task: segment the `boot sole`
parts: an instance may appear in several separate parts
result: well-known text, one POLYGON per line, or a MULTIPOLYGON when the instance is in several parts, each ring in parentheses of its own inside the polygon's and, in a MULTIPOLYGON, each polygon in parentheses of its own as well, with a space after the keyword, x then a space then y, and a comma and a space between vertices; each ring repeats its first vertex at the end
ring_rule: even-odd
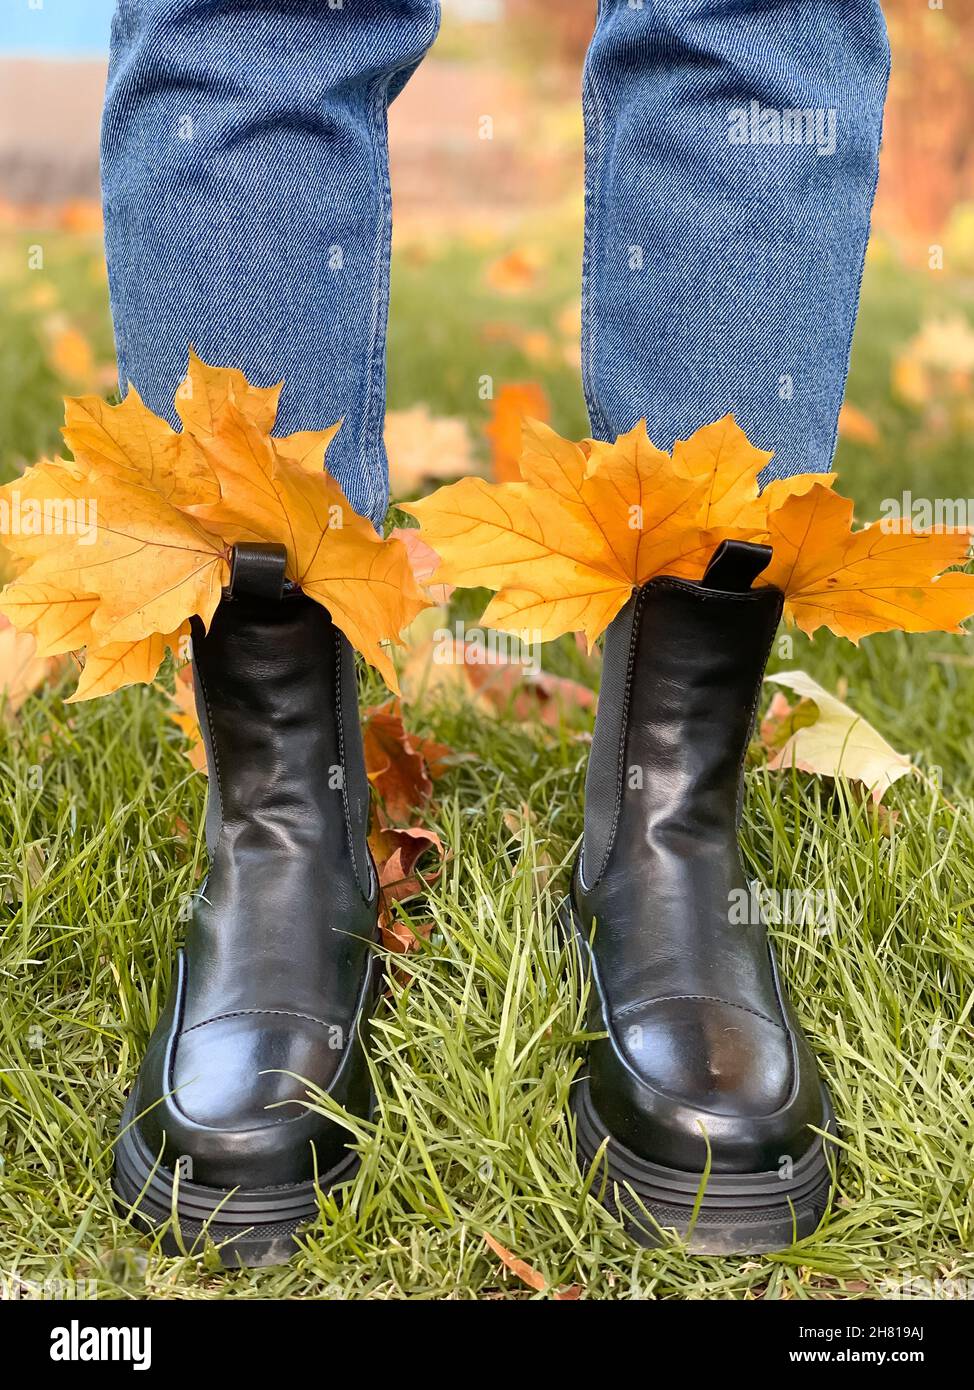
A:
MULTIPOLYGON (((593 1191, 608 1211, 619 1219, 632 1239, 646 1248, 667 1244, 666 1231, 676 1233, 689 1253, 715 1255, 763 1254, 781 1250, 815 1232, 827 1208, 833 1184, 824 1141, 819 1137, 785 1180, 778 1170, 745 1174, 710 1173, 704 1187, 704 1176, 658 1165, 631 1152, 609 1133, 593 1106, 587 1078, 574 1085, 571 1106, 576 1123, 577 1159, 586 1174, 597 1160, 593 1191)), ((828 1132, 834 1132, 834 1120, 826 1097, 828 1132)))
POLYGON ((160 1247, 166 1256, 201 1255, 208 1240, 213 1243, 223 1268, 262 1267, 287 1263, 297 1251, 296 1234, 319 1214, 319 1195, 351 1179, 360 1164, 359 1156, 352 1152, 316 1181, 254 1190, 212 1188, 179 1178, 155 1159, 133 1123, 135 1116, 130 1098, 122 1117, 121 1131, 116 1142, 112 1186, 119 1212, 151 1236, 161 1230, 160 1247))
MULTIPOLYGON (((587 1077, 573 1084, 570 1108, 576 1120, 576 1155, 581 1171, 586 1174, 599 1157, 593 1188, 598 1200, 621 1222, 634 1242, 651 1249, 667 1243, 665 1232, 675 1233, 692 1254, 728 1255, 763 1254, 781 1250, 813 1233, 821 1223, 835 1184, 828 1143, 820 1135, 786 1178, 779 1170, 740 1174, 710 1173, 704 1187, 703 1174, 687 1172, 651 1162, 632 1152, 612 1135, 599 1116, 592 1101, 587 1077)), ((588 978, 591 956, 570 899, 566 899, 559 913, 559 925, 566 938, 574 942, 583 974, 588 978)), ((827 1089, 822 1085, 824 1131, 834 1135, 837 1128, 827 1089)))

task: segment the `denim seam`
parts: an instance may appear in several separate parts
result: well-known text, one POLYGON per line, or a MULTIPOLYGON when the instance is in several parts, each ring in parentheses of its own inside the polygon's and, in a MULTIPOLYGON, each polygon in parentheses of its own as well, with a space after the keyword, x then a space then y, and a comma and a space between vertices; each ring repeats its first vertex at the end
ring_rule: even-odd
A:
POLYGON ((378 287, 372 323, 372 337, 366 386, 366 397, 363 407, 363 427, 365 446, 363 461, 370 517, 374 522, 378 499, 376 488, 380 481, 376 476, 382 449, 376 436, 378 410, 375 403, 378 396, 384 396, 385 356, 385 337, 389 303, 391 266, 391 186, 388 165, 387 106, 389 88, 394 74, 390 73, 377 80, 370 95, 369 116, 375 160, 375 171, 381 194, 381 222, 376 248, 375 271, 378 287))
MULTIPOLYGON (((363 423, 367 445, 367 458, 372 460, 371 467, 365 462, 370 517, 379 529, 383 517, 376 517, 380 497, 387 489, 389 480, 377 476, 382 455, 381 433, 384 421, 387 336, 391 291, 392 197, 388 142, 388 97, 390 88, 397 77, 415 66, 414 59, 400 64, 377 80, 370 95, 370 122, 373 138, 372 147, 376 157, 376 173, 381 195, 381 224, 376 257, 376 269, 379 287, 374 316, 370 360, 363 415, 363 423)), ((386 497, 383 514, 389 504, 386 497)))
MULTIPOLYGON (((609 433, 607 420, 597 401, 592 373, 594 354, 594 324, 596 316, 592 303, 594 288, 592 273, 596 223, 602 223, 604 237, 604 216, 600 217, 597 210, 602 194, 602 161, 605 124, 597 85, 592 78, 589 59, 586 63, 583 75, 584 149, 585 182, 582 275, 582 308, 581 365, 582 382, 593 434, 601 439, 609 433)), ((598 0, 596 30, 604 18, 604 0, 598 0)))
MULTIPOLYGON (((869 214, 863 239, 856 289, 852 300, 850 321, 844 358, 844 373, 841 380, 841 394, 838 405, 840 410, 845 394, 852 354, 852 348, 857 320, 871 226, 871 216, 880 174, 880 155, 885 119, 885 105, 891 69, 891 54, 888 50, 883 85, 883 100, 881 105, 872 191, 869 200, 869 214)), ((828 459, 829 467, 834 460, 838 439, 839 422, 837 409, 828 459)), ((874 7, 885 32, 886 28, 885 20, 879 0, 874 0, 874 7)))

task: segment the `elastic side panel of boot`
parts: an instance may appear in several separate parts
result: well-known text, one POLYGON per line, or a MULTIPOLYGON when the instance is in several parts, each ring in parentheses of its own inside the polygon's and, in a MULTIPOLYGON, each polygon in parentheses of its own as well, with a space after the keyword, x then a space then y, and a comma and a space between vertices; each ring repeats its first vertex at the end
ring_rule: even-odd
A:
POLYGON ((336 647, 339 731, 341 741, 347 829, 356 876, 362 893, 367 898, 371 896, 372 877, 367 845, 370 793, 366 770, 358 703, 356 668, 354 652, 346 638, 336 629, 336 647))
MULTIPOLYGON (((206 756, 207 770, 207 781, 205 823, 205 836, 208 853, 213 854, 220 836, 223 815, 216 761, 214 755, 209 714, 202 674, 194 658, 193 665, 193 677, 194 699, 199 726, 206 756)), ((197 644, 202 644, 205 639, 206 631, 198 617, 194 616, 190 619, 191 636, 194 652, 197 644)))
POLYGON ((595 725, 586 780, 583 846, 581 873, 584 884, 591 889, 604 871, 611 844, 624 773, 625 742, 631 669, 644 591, 634 595, 607 628, 604 640, 602 674, 595 725))

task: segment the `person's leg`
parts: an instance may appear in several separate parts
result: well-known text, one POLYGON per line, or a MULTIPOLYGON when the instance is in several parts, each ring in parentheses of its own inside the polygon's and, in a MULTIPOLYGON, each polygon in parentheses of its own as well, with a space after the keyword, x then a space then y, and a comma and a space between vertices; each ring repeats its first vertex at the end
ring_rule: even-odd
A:
MULTIPOLYGON (((378 887, 368 848, 369 792, 357 708, 354 652, 325 609, 285 582, 283 546, 236 546, 231 581, 207 632, 193 620, 194 685, 208 761, 208 876, 193 904, 167 1005, 157 1023, 131 1093, 116 1148, 114 1190, 140 1223, 152 1229, 179 1215, 165 1248, 192 1247, 206 1231, 229 1263, 275 1263, 293 1252, 293 1232, 319 1210, 319 1192, 347 1178, 355 1164, 347 1130, 308 1106, 309 1084, 360 1118, 371 1108, 365 1039, 375 998, 378 887)), ((106 236, 121 373, 156 411, 169 416, 191 344, 212 365, 240 367, 258 385, 285 380, 278 432, 312 429, 345 418, 327 459, 354 507, 380 524, 387 505, 382 436, 390 219, 385 108, 434 37, 439 12, 431 0, 120 0, 115 22, 103 141, 106 236)))
POLYGON ((593 432, 608 439, 647 417, 650 436, 663 449, 731 410, 755 445, 776 451, 767 476, 829 469, 844 386, 875 183, 889 56, 879 0, 602 0, 585 73, 587 208, 583 361, 593 432))
MULTIPOLYGON (((595 955, 590 1028, 600 1034, 575 1094, 580 1160, 588 1166, 608 1137, 609 1204, 615 1182, 631 1188, 655 1222, 689 1235, 690 1249, 718 1253, 770 1251, 815 1229, 831 1185, 826 1150, 816 1132, 833 1123, 812 1055, 782 994, 758 900, 746 885, 737 839, 744 759, 783 599, 777 588, 751 586, 771 558, 767 547, 732 542, 718 552, 701 582, 659 578, 642 587, 609 627, 586 791, 583 844, 571 894, 581 949, 595 955), (697 1211, 699 1179, 709 1169, 706 1193, 697 1211)), ((586 76, 588 184, 584 362, 593 432, 609 439, 646 417, 651 438, 664 449, 731 410, 755 445, 775 451, 772 474, 827 470, 831 462, 867 236, 887 72, 887 43, 876 0, 602 0, 586 76)), ((623 1196, 621 1213, 641 1240, 653 1241, 655 1227, 623 1196)))
POLYGON ((131 381, 152 409, 178 423, 171 406, 191 345, 210 364, 239 367, 260 386, 284 379, 278 433, 345 422, 329 451, 329 464, 356 509, 380 523, 388 501, 383 442, 385 334, 389 286, 390 201, 385 110, 434 39, 438 22, 438 0, 206 0, 118 0, 102 131, 102 175, 110 285, 122 390, 131 381))

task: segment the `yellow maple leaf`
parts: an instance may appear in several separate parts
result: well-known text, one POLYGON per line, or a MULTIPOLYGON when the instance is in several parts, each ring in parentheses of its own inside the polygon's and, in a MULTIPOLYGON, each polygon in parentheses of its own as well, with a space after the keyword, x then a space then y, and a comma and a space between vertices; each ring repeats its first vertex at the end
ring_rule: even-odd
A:
POLYGON ((353 645, 379 670, 392 689, 398 691, 395 670, 386 647, 428 603, 414 579, 406 549, 397 539, 383 540, 368 520, 353 511, 336 480, 328 472, 313 471, 281 449, 281 442, 263 433, 231 403, 225 407, 213 437, 196 441, 198 449, 221 483, 221 499, 190 509, 195 517, 230 543, 273 541, 287 546, 287 574, 303 591, 323 604, 353 645))
POLYGON ((421 521, 423 537, 442 558, 433 582, 500 589, 483 618, 488 624, 520 631, 532 630, 548 641, 566 631, 581 630, 593 640, 625 603, 632 586, 617 571, 603 541, 562 505, 559 499, 525 483, 491 484, 480 478, 467 478, 403 508, 421 521))
POLYGON ((155 634, 137 641, 122 641, 99 646, 88 646, 83 667, 76 690, 65 703, 72 703, 110 693, 129 684, 151 682, 155 677, 169 648, 177 654, 180 638, 189 630, 187 626, 168 635, 155 634))
POLYGON ((743 518, 759 497, 758 476, 772 458, 772 453, 754 447, 729 413, 722 418, 698 430, 687 441, 676 441, 673 450, 673 466, 684 471, 688 477, 706 481, 707 486, 697 520, 701 527, 740 527, 747 524, 743 518))
POLYGON ((253 386, 242 371, 232 368, 217 368, 204 363, 191 346, 187 372, 177 389, 174 404, 177 413, 187 433, 206 436, 213 433, 224 406, 230 401, 261 430, 269 434, 275 424, 283 382, 264 389, 253 386))
MULTIPOLYGON (((724 533, 710 519, 732 506, 726 499, 734 487, 749 504, 758 497, 756 477, 768 456, 747 447, 747 485, 742 481, 741 446, 719 448, 709 427, 683 444, 679 461, 650 441, 644 420, 614 441, 568 442, 542 422, 525 421, 520 467, 523 481, 496 485, 470 478, 404 508, 421 520, 424 540, 442 557, 435 581, 499 590, 483 616, 487 624, 548 640, 568 631, 583 631, 590 645, 627 601, 632 591, 660 573, 698 579, 724 533)), ((764 512, 758 507, 746 535, 765 525, 764 512)))
MULTIPOLYGON (((590 512, 590 525, 600 531, 624 573, 631 576, 635 588, 662 571, 682 577, 699 577, 715 546, 708 528, 708 494, 713 482, 705 471, 692 472, 649 440, 645 421, 640 421, 633 429, 620 435, 614 442, 586 441, 587 471, 578 488, 578 505, 590 512)), ((533 472, 533 459, 523 466, 533 472)), ((573 505, 572 500, 563 494, 563 500, 573 505)), ((547 474, 548 485, 555 481, 547 474)))
POLYGON ((779 506, 788 496, 804 493, 817 484, 831 487, 835 480, 835 474, 797 474, 770 481, 761 488, 757 479, 773 458, 772 451, 761 450, 752 445, 732 414, 697 430, 687 441, 676 441, 673 450, 673 466, 695 480, 707 482, 696 524, 705 530, 719 531, 721 539, 757 540, 764 536, 768 511, 779 506))
POLYGON ((69 398, 65 400, 65 424, 61 432, 78 463, 91 478, 104 475, 151 487, 177 506, 189 501, 214 500, 219 496, 219 484, 194 455, 188 452, 184 438, 145 406, 135 387, 130 385, 123 402, 113 406, 96 396, 69 398))
POLYGON ((325 460, 328 446, 341 427, 338 423, 323 430, 297 432, 291 435, 275 439, 275 450, 279 457, 287 458, 309 472, 320 473, 325 467, 325 460))
POLYGON ((92 636, 90 619, 98 604, 98 595, 78 594, 50 583, 34 583, 12 582, 0 596, 0 610, 17 629, 31 633, 35 639, 38 657, 47 657, 78 650, 86 645, 92 636))
POLYGON ((340 425, 272 439, 281 387, 255 388, 236 370, 212 368, 191 352, 188 373, 176 402, 181 432, 146 408, 134 387, 118 407, 92 397, 67 401, 65 432, 74 460, 42 460, 0 493, 0 518, 16 575, 0 595, 0 609, 50 653, 87 647, 88 657, 76 698, 87 698, 132 682, 151 680, 188 618, 196 614, 207 628, 230 575, 231 546, 245 540, 285 544, 288 577, 329 610, 335 622, 396 689, 395 671, 387 647, 428 603, 416 583, 405 548, 397 541, 386 541, 348 503, 338 483, 323 468, 326 450, 340 425))
POLYGON ((567 442, 540 421, 526 421, 520 465, 523 481, 494 485, 472 478, 405 508, 420 519, 423 541, 442 557, 433 580, 498 591, 483 616, 484 623, 547 640, 570 630, 582 631, 591 644, 633 592, 659 573, 699 580, 714 549, 725 539, 770 543, 775 557, 758 582, 783 588, 787 615, 809 633, 823 625, 855 642, 868 633, 891 629, 958 631, 960 622, 974 611, 974 576, 946 571, 965 562, 971 539, 966 532, 919 534, 903 528, 893 535, 880 525, 852 532, 852 503, 833 493, 834 474, 804 474, 773 481, 761 491, 758 479, 772 455, 753 447, 730 414, 677 443, 671 455, 651 444, 644 421, 613 441, 567 442))
POLYGON ((960 622, 974 613, 974 575, 949 570, 966 562, 971 544, 970 533, 962 529, 918 533, 905 524, 891 530, 878 523, 853 531, 853 503, 818 484, 802 494, 792 496, 768 516, 768 532, 774 560, 757 583, 775 585, 785 593, 785 615, 809 635, 822 626, 856 643, 865 635, 888 630, 960 632, 960 622))
POLYGON ((175 630, 194 613, 208 626, 229 576, 227 546, 155 490, 107 472, 83 477, 76 467, 44 460, 0 491, 0 498, 16 508, 22 527, 6 537, 7 547, 25 567, 3 593, 3 601, 16 605, 26 587, 42 582, 78 598, 97 594, 98 602, 88 619, 99 646, 116 641, 132 641, 175 630), (87 521, 85 528, 66 529, 65 517, 80 517, 82 505, 87 521), (24 517, 40 518, 39 525, 23 530, 24 517), (61 531, 52 528, 55 517, 61 517, 61 531))

